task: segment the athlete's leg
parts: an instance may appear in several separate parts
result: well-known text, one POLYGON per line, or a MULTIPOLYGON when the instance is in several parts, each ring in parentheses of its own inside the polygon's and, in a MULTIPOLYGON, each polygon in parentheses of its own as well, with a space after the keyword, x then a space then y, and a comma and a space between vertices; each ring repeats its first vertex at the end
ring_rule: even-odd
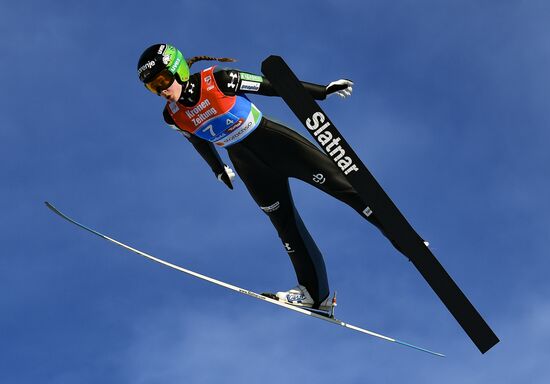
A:
POLYGON ((236 145, 228 149, 230 158, 237 172, 255 201, 268 216, 275 228, 291 260, 297 276, 298 283, 306 287, 313 300, 318 304, 328 297, 330 292, 324 261, 322 255, 302 221, 294 205, 288 183, 288 178, 268 166, 258 158, 250 148, 242 145, 236 145))
POLYGON ((347 180, 343 173, 329 157, 308 140, 289 128, 271 121, 269 121, 265 129, 269 132, 271 142, 273 146, 285 148, 285 153, 276 164, 281 172, 285 172, 288 176, 300 179, 343 202, 355 210, 364 218, 377 227, 392 244, 399 250, 394 241, 388 237, 376 215, 347 180))

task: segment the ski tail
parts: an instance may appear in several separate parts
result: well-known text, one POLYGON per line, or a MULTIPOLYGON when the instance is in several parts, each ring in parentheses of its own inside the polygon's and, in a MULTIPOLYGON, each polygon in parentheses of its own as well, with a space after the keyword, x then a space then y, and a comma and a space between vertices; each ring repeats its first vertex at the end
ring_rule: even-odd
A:
POLYGON ((420 351, 427 352, 427 353, 441 357, 446 357, 445 355, 440 353, 429 350, 412 344, 408 343, 395 339, 394 342, 398 344, 412 348, 420 351))

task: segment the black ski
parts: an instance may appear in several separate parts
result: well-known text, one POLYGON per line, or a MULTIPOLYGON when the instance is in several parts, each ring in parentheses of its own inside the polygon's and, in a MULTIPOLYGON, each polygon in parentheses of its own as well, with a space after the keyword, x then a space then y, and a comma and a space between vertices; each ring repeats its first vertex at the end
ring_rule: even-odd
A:
POLYGON ((425 244, 423 240, 415 231, 346 141, 314 99, 301 84, 298 79, 280 56, 270 56, 262 62, 262 71, 277 92, 327 154, 342 171, 347 179, 363 198, 367 206, 364 213, 367 217, 374 212, 389 237, 403 254, 411 261, 481 352, 484 353, 498 343, 499 339, 425 244))

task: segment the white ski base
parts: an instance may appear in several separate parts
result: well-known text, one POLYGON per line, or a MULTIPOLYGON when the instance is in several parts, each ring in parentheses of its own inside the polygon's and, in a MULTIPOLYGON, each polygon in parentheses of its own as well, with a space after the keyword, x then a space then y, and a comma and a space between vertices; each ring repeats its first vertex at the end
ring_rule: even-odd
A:
POLYGON ((275 300, 257 293, 201 274, 184 268, 153 256, 116 240, 84 225, 67 216, 48 202, 45 202, 47 207, 59 216, 73 224, 104 239, 116 244, 141 256, 171 268, 209 282, 254 298, 306 315, 359 332, 391 342, 399 344, 437 356, 445 357, 445 355, 377 333, 349 324, 340 320, 317 313, 313 311, 275 300))

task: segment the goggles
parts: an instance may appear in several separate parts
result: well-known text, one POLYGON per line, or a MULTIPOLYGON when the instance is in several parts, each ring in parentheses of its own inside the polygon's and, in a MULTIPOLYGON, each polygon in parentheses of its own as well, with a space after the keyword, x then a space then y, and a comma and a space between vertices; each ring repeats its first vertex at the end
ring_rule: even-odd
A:
POLYGON ((163 69, 160 73, 155 76, 151 81, 144 84, 147 89, 152 92, 158 95, 164 90, 168 88, 172 85, 175 80, 175 75, 167 69, 163 69))

